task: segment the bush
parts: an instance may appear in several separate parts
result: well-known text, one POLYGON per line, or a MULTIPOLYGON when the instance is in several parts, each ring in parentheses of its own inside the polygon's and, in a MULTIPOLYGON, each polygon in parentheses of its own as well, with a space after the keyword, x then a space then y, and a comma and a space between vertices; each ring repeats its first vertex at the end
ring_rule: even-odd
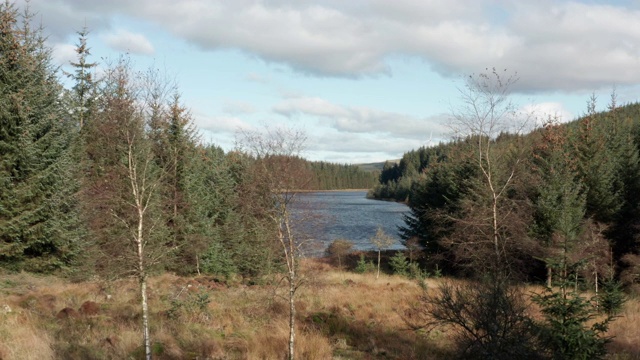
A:
POLYGON ((331 260, 335 266, 336 261, 339 268, 342 268, 342 261, 351 251, 353 247, 353 243, 345 239, 335 239, 329 246, 326 251, 331 260))
POLYGON ((232 275, 237 273, 237 269, 229 252, 225 250, 219 242, 212 242, 206 252, 202 257, 201 266, 202 273, 216 275, 222 275, 226 278, 228 278, 232 275))
POLYGON ((430 276, 429 272, 425 270, 421 269, 419 264, 415 262, 408 264, 408 274, 409 278, 418 280, 422 280, 425 279, 430 276))
POLYGON ((366 262, 364 254, 361 253, 358 261, 356 265, 355 272, 359 273, 363 273, 374 272, 376 268, 374 264, 371 260, 366 262))
POLYGON ((593 321, 598 314, 597 307, 593 301, 585 298, 576 292, 569 292, 562 286, 556 290, 549 288, 542 294, 533 296, 533 301, 539 305, 545 320, 537 323, 538 337, 543 348, 547 350, 551 358, 561 360, 568 359, 602 359, 606 353, 606 345, 611 339, 605 336, 609 323, 614 319, 610 315, 600 321, 593 321))
POLYGON ((601 307, 601 311, 611 316, 619 313, 623 306, 626 300, 624 293, 622 289, 622 284, 618 281, 614 279, 609 279, 602 284, 602 288, 599 297, 599 306, 601 307))
POLYGON ((442 284, 437 292, 432 294, 425 292, 407 313, 404 320, 414 329, 432 329, 443 326, 453 329, 460 359, 539 359, 543 357, 537 352, 534 340, 532 323, 527 313, 526 301, 520 289, 512 285, 505 278, 489 277, 482 280, 460 285, 446 282, 442 284))
POLYGON ((401 252, 397 252, 394 256, 390 258, 390 265, 393 270, 394 274, 402 276, 409 276, 409 263, 406 256, 401 252))

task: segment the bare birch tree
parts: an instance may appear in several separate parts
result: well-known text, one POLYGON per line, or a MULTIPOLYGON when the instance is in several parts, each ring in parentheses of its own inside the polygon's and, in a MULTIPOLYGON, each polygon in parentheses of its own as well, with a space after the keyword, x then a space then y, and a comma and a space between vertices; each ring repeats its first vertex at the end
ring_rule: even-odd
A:
POLYGON ((523 158, 522 148, 518 146, 518 139, 528 122, 528 116, 519 113, 510 99, 510 92, 518 77, 501 72, 493 68, 484 73, 469 76, 466 80, 465 86, 459 90, 462 105, 452 111, 452 117, 449 124, 457 140, 469 142, 473 156, 471 162, 475 164, 479 177, 472 191, 468 213, 483 212, 477 216, 463 219, 455 219, 459 226, 466 229, 454 242, 467 248, 464 250, 468 256, 479 256, 480 262, 487 262, 476 250, 483 248, 482 243, 490 244, 493 260, 490 266, 503 267, 509 260, 507 256, 510 238, 507 228, 516 210, 513 203, 507 200, 507 193, 514 185, 519 167, 523 158), (499 140, 500 136, 513 137, 514 141, 510 142, 509 148, 500 148, 499 140))
POLYGON ((277 240, 281 247, 284 261, 286 265, 286 272, 284 279, 288 286, 289 318, 289 330, 288 359, 293 360, 295 356, 295 318, 296 314, 295 301, 296 292, 303 282, 298 270, 301 241, 297 237, 292 225, 292 205, 296 199, 296 191, 303 189, 311 179, 299 158, 306 140, 306 136, 302 131, 284 128, 265 129, 261 131, 245 131, 238 134, 237 146, 242 151, 246 152, 255 157, 258 172, 262 181, 261 186, 266 186, 272 201, 272 207, 267 213, 274 223, 276 228, 277 240))
POLYGON ((370 239, 371 243, 375 246, 378 254, 376 279, 378 279, 380 274, 381 251, 386 249, 390 247, 395 241, 390 235, 386 234, 382 228, 378 227, 375 235, 370 239))
POLYGON ((149 328, 149 308, 147 292, 149 271, 172 249, 165 246, 163 228, 160 215, 158 188, 162 179, 162 173, 154 161, 149 135, 146 130, 147 120, 143 98, 144 89, 131 69, 127 59, 123 58, 115 65, 107 69, 96 118, 86 124, 87 134, 91 140, 88 150, 88 156, 91 160, 90 172, 86 174, 87 195, 92 199, 87 207, 96 244, 98 261, 104 273, 112 277, 134 276, 139 283, 142 314, 142 334, 145 359, 151 359, 151 342, 149 328))
POLYGON ((123 220, 126 227, 131 230, 130 239, 135 248, 137 259, 135 271, 140 287, 143 329, 143 340, 145 351, 145 358, 151 360, 151 346, 149 330, 149 315, 147 291, 147 280, 148 276, 147 263, 156 259, 148 259, 147 246, 148 242, 149 228, 153 226, 149 217, 148 211, 159 183, 159 177, 153 174, 151 152, 149 148, 141 144, 142 139, 137 139, 135 135, 127 131, 127 171, 131 194, 130 204, 135 211, 134 221, 123 220))

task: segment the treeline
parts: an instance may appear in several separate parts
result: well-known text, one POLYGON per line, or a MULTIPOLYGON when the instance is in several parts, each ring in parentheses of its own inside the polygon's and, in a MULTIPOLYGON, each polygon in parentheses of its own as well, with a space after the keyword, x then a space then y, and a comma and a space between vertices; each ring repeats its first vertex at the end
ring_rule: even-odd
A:
POLYGON ((592 283, 616 276, 630 286, 638 281, 640 221, 640 170, 639 166, 640 132, 640 104, 617 106, 613 95, 608 111, 597 113, 592 98, 586 115, 567 124, 560 124, 551 119, 542 127, 522 136, 503 132, 487 138, 486 134, 473 134, 431 147, 425 147, 406 153, 399 164, 386 164, 377 184, 368 194, 373 197, 406 201, 411 210, 399 232, 405 240, 416 238, 420 240, 432 265, 452 271, 464 271, 487 259, 482 254, 491 247, 494 239, 508 255, 503 261, 516 265, 530 275, 543 277, 541 270, 546 268, 548 282, 552 277, 552 264, 562 254, 567 256, 579 279, 592 283), (487 220, 496 219, 495 233, 487 220))
POLYGON ((607 112, 596 112, 596 99, 592 96, 585 116, 565 125, 550 117, 542 127, 524 134, 528 119, 520 115, 509 99, 509 90, 518 78, 503 71, 488 68, 486 73, 470 75, 460 93, 462 106, 453 112, 449 125, 457 136, 452 142, 407 153, 397 165, 387 164, 370 196, 406 201, 411 209, 399 231, 409 249, 417 242, 422 245, 422 265, 433 271, 465 277, 469 281, 463 285, 444 281, 434 294, 422 297, 411 313, 422 319, 412 326, 418 330, 441 324, 458 330, 460 358, 597 359, 606 357, 607 328, 621 310, 625 300, 623 287, 636 293, 640 263, 640 103, 619 107, 613 93, 607 112), (546 285, 541 293, 524 290, 522 283, 533 281, 546 285), (529 306, 532 302, 538 306, 534 313, 529 306))
MULTIPOLYGON (((29 15, 23 18, 11 3, 0 4, 0 182, 0 267, 16 271, 63 272, 81 277, 96 275, 111 277, 134 274, 141 277, 155 270, 170 270, 182 274, 204 273, 255 276, 272 271, 280 262, 276 247, 277 228, 269 214, 274 205, 272 189, 265 187, 263 170, 253 157, 239 151, 225 152, 217 146, 202 144, 189 111, 182 102, 177 86, 156 70, 135 71, 126 56, 102 65, 104 75, 96 79, 95 63, 91 63, 86 31, 80 31, 76 50, 78 57, 68 78, 73 88, 63 88, 58 69, 51 62, 51 53, 40 30, 31 28, 29 15)), ((310 179, 303 184, 310 189, 365 188, 373 184, 376 175, 360 171, 354 166, 310 162, 298 159, 307 171, 299 177, 310 179)))
POLYGON ((376 185, 379 176, 378 172, 362 170, 357 165, 343 164, 337 164, 319 161, 321 162, 308 162, 308 168, 312 171, 310 190, 325 190, 348 189, 369 189, 376 185))

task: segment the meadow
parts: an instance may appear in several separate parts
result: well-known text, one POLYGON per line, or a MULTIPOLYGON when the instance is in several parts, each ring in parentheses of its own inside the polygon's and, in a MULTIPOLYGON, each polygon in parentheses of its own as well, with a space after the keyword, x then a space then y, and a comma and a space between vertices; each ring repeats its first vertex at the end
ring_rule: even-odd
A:
MULTIPOLYGON (((0 282, 0 359, 143 359, 138 287, 136 279, 109 281, 98 280, 74 283, 61 278, 23 273, 4 273, 0 282)), ((435 329, 428 332, 411 330, 404 319, 423 291, 416 281, 393 275, 381 275, 378 280, 373 273, 361 274, 340 270, 320 258, 303 262, 302 269, 306 280, 297 297, 297 359, 449 359, 454 351, 453 330, 444 328, 435 329)), ((282 359, 286 357, 288 334, 288 309, 283 286, 278 288, 278 278, 270 278, 259 284, 247 284, 238 279, 217 279, 209 276, 179 277, 169 273, 150 278, 151 334, 155 359, 282 359)), ((609 359, 640 359, 640 301, 630 297, 619 317, 610 327, 609 359)), ((448 279, 426 279, 427 291, 435 291, 441 281, 463 281, 448 279)), ((531 286, 526 291, 538 291, 539 287, 531 286)))

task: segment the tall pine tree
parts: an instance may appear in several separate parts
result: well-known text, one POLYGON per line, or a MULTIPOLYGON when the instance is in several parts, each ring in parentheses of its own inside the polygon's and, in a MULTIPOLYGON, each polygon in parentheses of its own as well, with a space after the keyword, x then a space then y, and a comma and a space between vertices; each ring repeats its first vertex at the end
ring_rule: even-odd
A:
POLYGON ((0 4, 0 214, 0 264, 6 268, 36 271, 50 271, 66 267, 71 263, 78 250, 77 218, 75 198, 76 184, 71 175, 72 163, 69 151, 73 136, 72 124, 64 120, 62 105, 59 98, 63 90, 56 77, 55 69, 51 64, 50 50, 45 47, 41 29, 30 28, 30 16, 27 10, 21 17, 14 5, 8 2, 0 4))

